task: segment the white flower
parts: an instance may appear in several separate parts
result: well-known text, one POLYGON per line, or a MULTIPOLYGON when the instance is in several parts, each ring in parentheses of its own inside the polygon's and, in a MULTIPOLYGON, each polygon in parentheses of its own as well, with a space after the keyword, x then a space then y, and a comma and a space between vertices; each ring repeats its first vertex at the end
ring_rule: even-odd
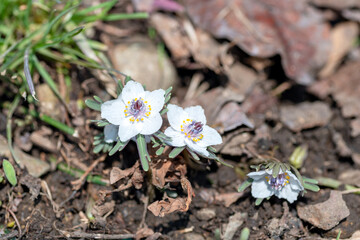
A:
POLYGON ((112 124, 109 124, 104 127, 104 141, 107 143, 111 143, 117 141, 118 134, 119 128, 120 127, 112 124))
POLYGON ((220 144, 222 143, 222 139, 219 133, 214 129, 206 125, 206 119, 203 108, 201 106, 197 106, 189 107, 184 109, 178 106, 169 103, 168 107, 168 112, 167 114, 170 125, 163 133, 172 139, 168 143, 168 144, 175 147, 180 147, 187 146, 191 150, 203 156, 207 157, 211 154, 207 150, 208 146, 220 144))
POLYGON ((287 171, 283 173, 281 170, 275 179, 272 175, 272 170, 263 170, 265 171, 251 172, 247 176, 253 179, 251 192, 253 197, 258 198, 265 198, 269 197, 273 195, 277 196, 279 198, 285 198, 288 202, 292 203, 296 200, 299 193, 304 190, 304 188, 298 179, 291 171, 287 171))
POLYGON ((159 130, 162 124, 162 118, 159 112, 162 110, 165 99, 164 95, 165 91, 161 89, 156 90, 151 92, 145 91, 142 85, 133 81, 129 81, 125 86, 117 99, 108 101, 101 105, 101 117, 105 119, 112 124, 119 126, 118 135, 121 141, 125 142, 136 136, 137 134, 150 135, 159 130))

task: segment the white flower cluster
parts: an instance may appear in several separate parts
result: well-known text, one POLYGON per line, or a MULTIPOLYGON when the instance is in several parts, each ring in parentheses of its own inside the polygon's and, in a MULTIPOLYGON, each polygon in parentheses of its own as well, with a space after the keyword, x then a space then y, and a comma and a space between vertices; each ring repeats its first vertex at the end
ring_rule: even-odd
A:
MULTIPOLYGON (((101 117, 107 120, 110 124, 104 127, 105 142, 109 143, 114 142, 119 140, 125 143, 132 139, 134 140, 138 134, 144 135, 147 139, 161 128, 163 121, 160 113, 164 106, 165 102, 165 91, 161 89, 150 92, 145 90, 141 84, 130 80, 124 87, 117 99, 108 101, 101 105, 101 117)), ((206 125, 206 119, 203 108, 200 106, 189 107, 184 109, 169 103, 167 115, 170 126, 164 131, 165 135, 170 139, 165 143, 174 147, 186 147, 192 151, 202 156, 206 157, 211 156, 206 147, 213 145, 222 144, 222 139, 219 133, 214 129, 206 125)))

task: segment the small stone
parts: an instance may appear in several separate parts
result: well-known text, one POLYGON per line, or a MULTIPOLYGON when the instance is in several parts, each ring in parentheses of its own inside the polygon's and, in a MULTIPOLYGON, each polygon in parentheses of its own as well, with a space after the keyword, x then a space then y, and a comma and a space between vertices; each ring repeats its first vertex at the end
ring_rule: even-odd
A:
POLYGON ((297 212, 300 218, 323 230, 329 230, 339 224, 339 222, 350 215, 350 211, 347 207, 346 202, 343 200, 341 192, 337 191, 330 191, 330 198, 324 202, 313 205, 303 206, 304 207, 297 206, 297 212))
POLYGON ((187 240, 205 240, 205 239, 201 234, 193 233, 188 233, 184 235, 184 239, 187 240))
POLYGON ((196 216, 199 220, 206 221, 213 219, 216 215, 216 211, 213 209, 208 208, 204 208, 196 212, 196 216))

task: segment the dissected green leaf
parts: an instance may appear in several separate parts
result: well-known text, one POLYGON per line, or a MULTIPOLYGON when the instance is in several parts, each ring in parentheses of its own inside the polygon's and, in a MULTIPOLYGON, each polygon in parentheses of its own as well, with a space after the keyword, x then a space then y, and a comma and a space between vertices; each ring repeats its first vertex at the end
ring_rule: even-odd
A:
POLYGON ((158 156, 162 154, 165 148, 166 147, 162 146, 156 151, 156 155, 158 156))
POLYGON ((94 147, 93 151, 94 153, 98 153, 101 152, 105 145, 104 143, 100 143, 102 144, 98 144, 98 145, 94 147))
POLYGON ((128 143, 124 143, 120 141, 117 141, 117 142, 114 147, 110 150, 109 155, 110 156, 111 156, 117 152, 118 151, 122 151, 123 149, 127 144, 128 143))
POLYGON ((137 147, 138 149, 139 155, 143 170, 146 171, 150 170, 149 169, 149 163, 151 160, 151 159, 148 153, 147 148, 147 147, 144 135, 138 134, 136 138, 137 147))
POLYGON ((320 190, 319 186, 312 184, 308 183, 304 183, 303 186, 305 189, 315 192, 318 192, 320 190))
POLYGON ((190 155, 194 160, 199 161, 200 160, 199 156, 195 153, 189 148, 187 148, 187 150, 190 154, 190 155))
POLYGON ((169 154, 169 158, 174 158, 180 154, 185 148, 185 146, 183 147, 177 147, 172 150, 169 154))
POLYGON ((251 178, 246 179, 240 186, 239 185, 238 192, 240 192, 244 191, 247 187, 251 186, 251 185, 253 181, 253 179, 251 178))
POLYGON ((273 168, 272 175, 275 179, 278 175, 280 171, 280 164, 278 163, 276 163, 273 168))
POLYGON ((263 199, 264 198, 257 198, 255 202, 255 205, 258 206, 262 203, 263 199))
POLYGON ((5 175, 7 179, 11 184, 11 185, 15 186, 17 183, 16 173, 14 168, 10 162, 8 160, 4 159, 3 162, 3 168, 5 175))
POLYGON ((95 95, 93 97, 95 100, 101 104, 103 103, 102 99, 99 97, 95 95))
POLYGON ((101 104, 91 99, 87 99, 86 101, 85 99, 85 104, 90 108, 97 111, 101 111, 101 104))

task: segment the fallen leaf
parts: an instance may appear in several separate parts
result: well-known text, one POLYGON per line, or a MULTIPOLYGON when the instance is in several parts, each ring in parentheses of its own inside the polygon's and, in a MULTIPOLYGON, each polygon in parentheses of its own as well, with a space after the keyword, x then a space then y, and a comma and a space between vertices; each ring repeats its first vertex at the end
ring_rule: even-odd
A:
MULTIPOLYGON (((321 80, 310 87, 309 91, 318 96, 322 98, 327 96, 327 95, 331 94, 337 103, 341 110, 342 115, 346 118, 354 118, 353 121, 360 118, 360 104, 358 104, 360 101, 360 78, 357 76, 360 76, 360 61, 355 61, 353 62, 349 62, 339 69, 336 73, 329 77, 321 80)), ((359 132, 358 126, 355 122, 350 126, 355 128, 352 130, 355 135, 359 132)))
POLYGON ((337 191, 331 191, 329 199, 324 202, 312 205, 307 205, 302 207, 300 206, 297 207, 297 212, 300 218, 323 230, 329 230, 339 224, 339 222, 350 215, 350 212, 346 205, 345 201, 343 200, 341 192, 337 191))
POLYGON ((215 209, 207 208, 203 208, 199 210, 195 213, 195 214, 198 219, 202 221, 208 221, 212 219, 216 216, 216 212, 215 209))
POLYGON ((347 184, 354 185, 358 187, 360 187, 360 170, 346 170, 346 171, 341 173, 339 177, 339 180, 344 183, 347 184))
POLYGON ((187 196, 186 198, 178 197, 175 199, 166 197, 164 200, 156 201, 149 205, 148 208, 155 216, 163 217, 167 214, 178 211, 182 212, 186 212, 189 208, 193 196, 195 196, 195 195, 190 182, 184 177, 182 177, 181 180, 181 185, 183 189, 183 190, 187 192, 187 196))
POLYGON ((237 1, 215 0, 183 0, 185 7, 191 18, 197 25, 213 34, 219 38, 226 38, 236 43, 251 56, 266 58, 280 53, 285 71, 288 76, 296 79, 299 83, 308 84, 313 81, 313 72, 325 62, 330 47, 329 34, 329 26, 322 22, 321 15, 309 6, 306 0, 241 0, 237 1))
POLYGON ((114 184, 120 181, 120 183, 118 187, 117 186, 117 191, 122 191, 129 188, 133 186, 137 189, 141 189, 144 180, 142 179, 144 178, 142 170, 140 170, 140 164, 138 160, 132 167, 127 169, 123 170, 117 167, 112 168, 111 172, 110 173, 110 184, 114 184))
POLYGON ((331 8, 335 9, 340 10, 347 8, 360 8, 360 2, 357 0, 343 0, 339 1, 329 0, 310 0, 308 1, 320 7, 324 7, 331 8))
POLYGON ((322 102, 316 102, 312 103, 308 102, 304 102, 297 105, 285 106, 280 107, 280 114, 281 122, 291 130, 295 132, 302 131, 300 130, 326 125, 329 121, 331 117, 332 113, 328 105, 322 102))
POLYGON ((359 32, 358 25, 353 22, 344 22, 335 26, 331 31, 331 39, 332 45, 330 53, 327 61, 325 65, 320 72, 319 75, 322 78, 329 76, 334 73, 335 70, 341 62, 345 55, 352 49, 356 47, 354 43, 358 36, 359 32))
POLYGON ((173 162, 174 161, 158 161, 156 164, 151 167, 152 177, 152 184, 161 189, 165 186, 165 177, 167 173, 173 162))
POLYGON ((222 239, 227 240, 232 240, 235 234, 238 229, 243 223, 245 220, 248 214, 239 212, 229 217, 229 221, 225 228, 224 235, 223 233, 222 239))
POLYGON ((143 227, 143 228, 138 229, 135 235, 135 239, 138 240, 145 238, 146 238, 153 235, 154 233, 155 232, 151 229, 147 227, 143 227))
POLYGON ((123 170, 117 167, 113 167, 110 173, 110 184, 113 184, 127 177, 129 177, 134 173, 136 168, 136 163, 133 167, 123 170))
POLYGON ((183 32, 182 27, 179 21, 175 18, 171 16, 165 14, 159 13, 155 13, 150 16, 150 21, 151 23, 160 35, 164 41, 167 47, 170 50, 172 57, 176 60, 188 58, 192 55, 187 47, 187 44, 185 40, 185 36, 183 32))
POLYGON ((218 202, 222 203, 225 207, 228 207, 239 199, 239 198, 243 196, 244 192, 231 192, 233 193, 228 193, 216 194, 215 197, 215 201, 218 202))
POLYGON ((41 184, 41 180, 38 178, 32 176, 28 174, 26 174, 20 178, 20 184, 25 185, 29 190, 31 195, 30 199, 33 200, 35 200, 38 196, 40 194, 41 184))
POLYGON ((352 151, 347 145, 341 134, 337 132, 334 132, 332 135, 332 139, 336 147, 336 149, 340 156, 344 157, 348 157, 351 156, 352 152, 352 151))

